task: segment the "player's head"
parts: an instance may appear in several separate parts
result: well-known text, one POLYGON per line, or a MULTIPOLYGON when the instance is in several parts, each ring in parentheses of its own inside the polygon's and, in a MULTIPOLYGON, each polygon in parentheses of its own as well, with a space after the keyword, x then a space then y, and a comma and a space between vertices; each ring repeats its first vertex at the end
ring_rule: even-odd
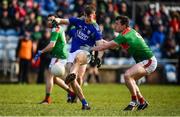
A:
POLYGON ((95 20, 96 16, 96 9, 92 6, 89 5, 85 7, 84 12, 85 18, 87 22, 91 21, 90 22, 94 20, 95 20))
POLYGON ((129 18, 126 16, 124 16, 120 15, 122 16, 117 16, 115 22, 115 31, 117 32, 121 32, 128 27, 129 27, 129 18))
POLYGON ((56 18, 58 18, 58 16, 54 14, 49 14, 48 17, 48 27, 50 27, 51 28, 56 26, 55 22, 53 20, 56 18))

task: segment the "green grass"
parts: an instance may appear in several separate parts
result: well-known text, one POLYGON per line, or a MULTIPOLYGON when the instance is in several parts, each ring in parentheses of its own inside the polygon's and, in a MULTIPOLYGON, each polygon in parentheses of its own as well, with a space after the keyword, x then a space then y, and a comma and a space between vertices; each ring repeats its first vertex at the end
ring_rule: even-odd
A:
POLYGON ((180 115, 180 86, 150 85, 145 85, 139 86, 142 92, 150 104, 149 108, 143 111, 125 112, 121 110, 128 104, 130 100, 130 96, 128 91, 125 85, 111 84, 99 84, 101 85, 95 84, 89 85, 84 87, 84 92, 93 110, 87 111, 81 111, 81 103, 79 102, 75 104, 70 104, 66 103, 66 92, 56 86, 54 87, 52 95, 53 101, 52 105, 41 105, 36 103, 40 102, 44 97, 44 85, 12 85, 0 84, 0 116, 12 116, 10 115, 17 116, 171 116, 180 115))

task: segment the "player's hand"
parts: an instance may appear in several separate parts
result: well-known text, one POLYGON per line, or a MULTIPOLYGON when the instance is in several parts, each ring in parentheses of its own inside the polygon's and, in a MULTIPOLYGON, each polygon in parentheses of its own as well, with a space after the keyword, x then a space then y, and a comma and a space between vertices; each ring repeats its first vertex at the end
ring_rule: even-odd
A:
POLYGON ((56 26, 55 27, 59 24, 54 20, 52 20, 52 26, 56 26))
POLYGON ((58 24, 62 21, 61 20, 60 18, 56 18, 52 21, 55 22, 57 24, 58 24))
POLYGON ((38 60, 42 53, 43 52, 39 50, 36 54, 34 58, 35 63, 37 60, 38 60))

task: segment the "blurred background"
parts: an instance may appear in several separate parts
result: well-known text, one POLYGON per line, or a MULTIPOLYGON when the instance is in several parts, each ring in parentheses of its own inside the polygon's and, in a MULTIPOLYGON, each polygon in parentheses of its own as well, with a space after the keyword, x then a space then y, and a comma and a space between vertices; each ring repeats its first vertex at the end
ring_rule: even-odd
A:
MULTIPOLYGON (((115 17, 119 15, 126 15, 131 19, 130 26, 139 32, 153 51, 158 60, 158 69, 152 74, 142 79, 139 83, 157 84, 180 84, 179 72, 179 51, 180 29, 180 0, 1 0, 0 7, 0 83, 36 83, 40 84, 44 83, 49 62, 51 57, 49 53, 43 54, 39 62, 35 63, 32 60, 37 50, 45 47, 49 43, 50 35, 50 31, 47 27, 46 19, 48 14, 56 13, 59 17, 66 18, 73 16, 81 17, 85 4, 92 4, 97 8, 96 17, 98 23, 103 33, 103 38, 108 41, 113 39, 114 35, 113 29, 115 17)), ((124 71, 131 65, 134 64, 134 60, 124 51, 117 48, 113 50, 106 50, 103 59, 103 64, 99 71, 99 78, 98 83, 124 83, 123 76, 124 71)), ((88 83, 95 83, 95 79, 89 79, 88 83)), ((63 26, 68 35, 69 27, 63 26)), ((88 72, 85 76, 86 79, 88 72)), ((69 38, 67 34, 67 39, 69 38)))

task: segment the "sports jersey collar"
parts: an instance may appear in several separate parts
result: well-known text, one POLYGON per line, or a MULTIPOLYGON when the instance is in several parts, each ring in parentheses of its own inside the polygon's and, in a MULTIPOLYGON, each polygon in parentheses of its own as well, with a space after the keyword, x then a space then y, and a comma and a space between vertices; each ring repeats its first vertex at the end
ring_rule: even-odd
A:
POLYGON ((121 34, 124 35, 128 33, 128 31, 129 33, 131 29, 132 28, 128 27, 122 31, 121 34))

